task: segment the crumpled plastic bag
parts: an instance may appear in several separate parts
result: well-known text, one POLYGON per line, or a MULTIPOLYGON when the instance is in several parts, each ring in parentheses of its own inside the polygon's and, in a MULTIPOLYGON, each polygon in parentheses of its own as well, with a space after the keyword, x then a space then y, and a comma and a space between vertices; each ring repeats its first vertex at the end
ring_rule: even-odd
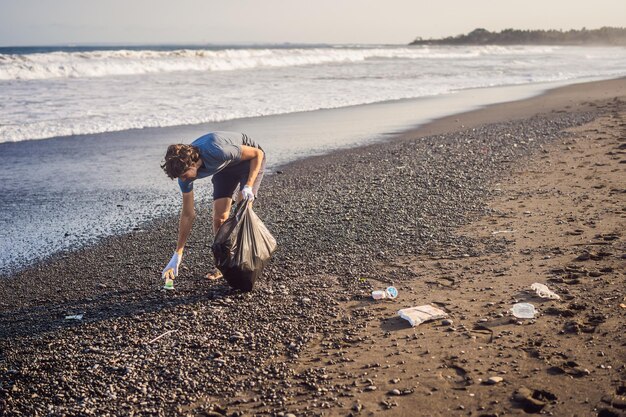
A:
POLYGON ((275 239, 247 202, 242 200, 236 207, 232 215, 222 224, 217 233, 212 248, 215 259, 215 264, 231 287, 247 292, 252 290, 257 279, 261 277, 263 270, 277 246, 275 239))
POLYGON ((398 311, 399 316, 404 319, 408 321, 414 327, 424 322, 433 320, 442 319, 448 317, 448 314, 444 311, 430 305, 423 305, 421 306, 414 307, 403 309, 398 311))
POLYGON ((560 296, 548 288, 545 284, 539 283, 538 284, 537 282, 532 284, 530 288, 535 291, 538 296, 542 298, 544 298, 556 300, 560 300, 561 298, 560 296))

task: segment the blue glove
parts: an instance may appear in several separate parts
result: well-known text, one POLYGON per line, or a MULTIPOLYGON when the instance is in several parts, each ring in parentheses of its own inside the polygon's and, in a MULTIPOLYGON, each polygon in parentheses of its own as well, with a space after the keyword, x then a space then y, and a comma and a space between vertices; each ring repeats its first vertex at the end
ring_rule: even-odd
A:
POLYGON ((247 185, 246 186, 245 185, 241 191, 242 197, 242 198, 247 201, 253 201, 255 198, 254 194, 251 187, 247 185))
POLYGON ((162 272, 162 278, 172 279, 178 275, 178 269, 180 264, 182 260, 182 254, 179 255, 176 251, 167 265, 162 272))

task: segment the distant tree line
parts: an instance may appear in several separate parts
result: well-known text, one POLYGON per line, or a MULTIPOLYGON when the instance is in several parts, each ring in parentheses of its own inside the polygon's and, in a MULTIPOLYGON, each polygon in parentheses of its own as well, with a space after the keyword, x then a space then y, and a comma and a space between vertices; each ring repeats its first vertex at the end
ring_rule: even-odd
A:
POLYGON ((626 28, 603 27, 599 29, 588 30, 584 27, 580 30, 528 30, 506 29, 499 32, 491 32, 482 28, 478 28, 467 34, 437 39, 427 39, 417 38, 409 45, 509 45, 522 44, 545 45, 609 45, 626 46, 626 28))

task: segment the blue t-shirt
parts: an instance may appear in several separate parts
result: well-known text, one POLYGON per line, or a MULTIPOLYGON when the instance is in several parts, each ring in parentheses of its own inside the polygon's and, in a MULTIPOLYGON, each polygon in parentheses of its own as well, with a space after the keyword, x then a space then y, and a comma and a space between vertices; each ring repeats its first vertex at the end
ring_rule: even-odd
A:
POLYGON ((218 131, 209 133, 193 141, 191 145, 199 149, 200 157, 203 163, 197 172, 197 176, 194 180, 184 181, 179 178, 178 181, 180 188, 183 193, 187 193, 193 190, 193 182, 197 179, 213 175, 227 167, 241 162, 242 145, 254 147, 258 147, 246 134, 235 132, 218 131))

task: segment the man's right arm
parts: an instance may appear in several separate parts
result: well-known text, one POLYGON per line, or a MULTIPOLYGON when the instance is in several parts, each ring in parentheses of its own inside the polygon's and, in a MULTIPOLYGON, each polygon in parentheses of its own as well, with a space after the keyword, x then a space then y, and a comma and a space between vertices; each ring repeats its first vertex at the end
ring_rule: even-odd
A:
POLYGON ((182 255, 183 250, 191 230, 195 218, 194 197, 193 189, 192 191, 182 194, 183 198, 180 220, 179 221, 179 231, 176 252, 182 255))
POLYGON ((173 280, 178 274, 178 268, 182 260, 183 250, 192 227, 195 215, 193 190, 187 193, 183 193, 183 201, 179 223, 179 232, 176 252, 168 264, 163 271, 162 275, 166 280, 166 289, 173 289, 171 282, 168 287, 168 280, 173 280))

